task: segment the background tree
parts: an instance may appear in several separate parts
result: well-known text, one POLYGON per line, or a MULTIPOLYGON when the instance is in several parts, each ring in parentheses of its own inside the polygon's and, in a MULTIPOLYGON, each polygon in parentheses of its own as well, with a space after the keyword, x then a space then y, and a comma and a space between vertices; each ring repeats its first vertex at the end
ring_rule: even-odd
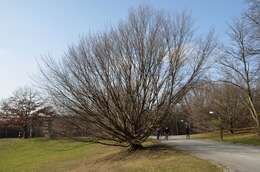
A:
POLYGON ((13 96, 3 101, 1 108, 2 112, 11 119, 15 119, 16 123, 16 125, 20 126, 22 130, 22 136, 26 139, 29 135, 31 138, 32 134, 32 129, 33 121, 37 118, 39 113, 44 111, 45 112, 49 111, 49 108, 43 107, 43 102, 38 93, 30 88, 25 87, 27 88, 21 88, 14 92, 13 96))
POLYGON ((211 106, 210 100, 211 102, 210 96, 211 98, 211 92, 213 88, 212 83, 208 80, 204 80, 197 84, 196 87, 192 88, 188 94, 186 94, 186 95, 181 103, 182 110, 193 124, 193 131, 196 132, 200 132, 211 131, 215 129, 215 126, 211 124, 212 117, 208 114, 211 109, 210 104, 211 106))
POLYGON ((244 14, 248 24, 250 25, 251 35, 253 40, 254 39, 256 41, 254 45, 255 46, 253 50, 254 50, 254 52, 259 54, 260 52, 260 44, 259 46, 260 40, 260 1, 258 0, 248 0, 248 9, 244 14))
POLYGON ((223 128, 228 130, 232 133, 234 128, 251 127, 253 123, 249 116, 248 111, 244 103, 244 92, 235 86, 230 84, 208 81, 210 80, 205 80, 200 83, 187 94, 181 103, 183 112, 192 123, 194 132, 201 132, 212 131, 219 128, 220 122, 223 128), (210 111, 215 112, 215 114, 209 114, 210 111))
POLYGON ((44 87, 52 97, 54 102, 71 114, 79 116, 81 120, 94 125, 97 129, 94 137, 114 141, 122 146, 124 142, 134 150, 142 147, 141 143, 147 139, 159 123, 168 114, 170 107, 178 103, 183 97, 199 80, 204 73, 205 65, 215 46, 212 39, 212 34, 203 40, 194 38, 192 23, 191 18, 185 14, 180 14, 175 16, 163 14, 163 12, 154 10, 148 7, 138 7, 140 8, 131 10, 127 20, 121 22, 117 27, 113 28, 106 32, 89 36, 84 39, 76 46, 71 47, 61 61, 58 62, 50 58, 45 59, 41 68, 44 87))
POLYGON ((243 102, 244 94, 240 89, 232 85, 228 84, 215 84, 213 89, 211 93, 211 110, 219 115, 221 120, 221 124, 223 128, 229 130, 233 135, 235 127, 236 128, 247 127, 250 125, 250 120, 248 120, 247 115, 248 115, 246 107, 243 102))
POLYGON ((247 26, 243 20, 237 20, 230 27, 231 30, 229 35, 232 41, 231 45, 226 48, 224 54, 220 60, 221 68, 223 73, 222 80, 236 86, 242 90, 244 94, 244 103, 246 104, 249 111, 256 124, 256 126, 258 129, 258 134, 260 134, 259 116, 259 112, 257 112, 256 105, 256 98, 255 91, 257 86, 257 82, 259 78, 258 76, 259 64, 257 63, 258 55, 252 52, 253 46, 255 40, 251 38, 250 30, 248 30, 247 26))

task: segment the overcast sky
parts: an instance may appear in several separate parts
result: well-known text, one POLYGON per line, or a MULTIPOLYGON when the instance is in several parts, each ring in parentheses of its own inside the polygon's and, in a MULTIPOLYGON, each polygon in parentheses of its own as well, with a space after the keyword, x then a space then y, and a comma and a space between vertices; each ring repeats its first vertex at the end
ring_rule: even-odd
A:
POLYGON ((0 99, 7 97, 16 89, 25 85, 30 86, 32 82, 32 78, 37 76, 37 61, 43 56, 49 54, 59 58, 68 46, 77 42, 81 36, 90 32, 95 32, 105 30, 109 25, 114 25, 121 19, 126 17, 129 8, 137 6, 141 4, 149 5, 159 9, 164 9, 169 12, 173 12, 185 10, 191 11, 199 33, 203 34, 214 27, 217 34, 220 40, 226 40, 227 25, 232 19, 240 14, 246 6, 243 0, 102 0, 11 0, 0 0, 0 84, 0 99))

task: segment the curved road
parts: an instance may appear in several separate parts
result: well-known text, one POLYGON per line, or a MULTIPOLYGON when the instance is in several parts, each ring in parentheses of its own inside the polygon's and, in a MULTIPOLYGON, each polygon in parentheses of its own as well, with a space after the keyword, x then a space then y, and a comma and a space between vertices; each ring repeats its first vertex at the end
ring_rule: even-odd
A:
POLYGON ((249 146, 217 142, 205 140, 186 140, 184 136, 170 136, 168 141, 162 141, 163 143, 174 146, 180 150, 188 151, 203 159, 206 159, 221 165, 228 168, 226 171, 237 172, 260 172, 260 147, 249 146))

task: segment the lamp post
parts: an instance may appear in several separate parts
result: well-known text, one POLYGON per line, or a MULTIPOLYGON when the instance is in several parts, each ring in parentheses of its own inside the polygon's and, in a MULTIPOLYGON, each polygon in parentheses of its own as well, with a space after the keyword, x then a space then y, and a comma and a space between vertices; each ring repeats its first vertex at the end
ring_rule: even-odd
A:
POLYGON ((223 140, 223 128, 221 116, 220 114, 213 111, 209 111, 210 116, 211 115, 213 115, 217 116, 219 124, 220 134, 220 138, 222 142, 223 140))
POLYGON ((179 121, 183 124, 184 124, 185 128, 186 139, 190 139, 190 125, 189 121, 183 120, 179 121))
POLYGON ((184 120, 183 119, 181 120, 180 121, 181 134, 183 134, 183 130, 184 126, 183 128, 184 124, 184 120))

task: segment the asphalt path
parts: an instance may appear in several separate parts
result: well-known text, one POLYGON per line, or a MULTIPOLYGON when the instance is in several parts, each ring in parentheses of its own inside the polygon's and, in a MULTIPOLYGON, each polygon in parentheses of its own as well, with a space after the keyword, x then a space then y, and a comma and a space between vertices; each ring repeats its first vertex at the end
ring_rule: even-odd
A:
POLYGON ((170 136, 168 142, 162 138, 162 143, 173 146, 177 149, 190 152, 195 155, 199 157, 210 161, 216 164, 218 164, 224 167, 226 171, 237 172, 260 172, 260 147, 254 146, 241 145, 228 143, 218 142, 207 140, 200 140, 194 139, 186 140, 185 136, 170 136))

